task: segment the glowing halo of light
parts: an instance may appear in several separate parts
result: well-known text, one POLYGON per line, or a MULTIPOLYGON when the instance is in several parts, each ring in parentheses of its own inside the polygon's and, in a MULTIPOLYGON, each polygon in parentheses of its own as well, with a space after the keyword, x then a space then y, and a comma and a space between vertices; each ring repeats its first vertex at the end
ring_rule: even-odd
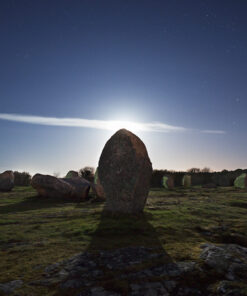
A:
POLYGON ((105 125, 106 125, 105 127, 110 130, 115 131, 116 131, 123 128, 134 132, 140 131, 144 131, 146 130, 145 126, 141 123, 128 121, 117 121, 113 120, 111 121, 107 121, 105 125))
POLYGON ((66 118, 48 117, 40 116, 12 114, 4 113, 0 113, 0 119, 5 120, 25 123, 42 125, 55 126, 78 127, 86 128, 90 128, 108 130, 116 130, 124 128, 134 131, 160 132, 180 132, 197 131, 201 133, 214 134, 224 134, 227 132, 220 130, 201 130, 191 129, 184 127, 171 125, 161 122, 136 122, 132 121, 106 120, 100 120, 80 118, 66 118))

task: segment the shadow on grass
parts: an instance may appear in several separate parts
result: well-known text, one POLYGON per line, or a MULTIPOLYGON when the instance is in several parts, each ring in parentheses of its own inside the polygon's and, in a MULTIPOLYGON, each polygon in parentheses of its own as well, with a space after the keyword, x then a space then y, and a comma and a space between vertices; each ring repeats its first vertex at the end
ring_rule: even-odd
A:
POLYGON ((166 262, 172 262, 172 258, 167 254, 162 244, 154 227, 150 224, 149 220, 153 220, 152 214, 148 213, 139 214, 138 216, 132 215, 122 215, 110 216, 102 211, 100 222, 96 230, 93 235, 89 246, 88 247, 87 251, 92 252, 96 252, 100 250, 112 250, 121 248, 132 247, 139 247, 152 248, 151 252, 161 253, 166 262))
POLYGON ((12 213, 23 212, 32 210, 36 210, 54 207, 61 206, 62 206, 67 203, 73 203, 73 201, 66 199, 58 199, 46 198, 37 196, 33 196, 31 197, 27 197, 23 200, 21 202, 9 204, 8 205, 0 206, 0 214, 8 214, 12 213))

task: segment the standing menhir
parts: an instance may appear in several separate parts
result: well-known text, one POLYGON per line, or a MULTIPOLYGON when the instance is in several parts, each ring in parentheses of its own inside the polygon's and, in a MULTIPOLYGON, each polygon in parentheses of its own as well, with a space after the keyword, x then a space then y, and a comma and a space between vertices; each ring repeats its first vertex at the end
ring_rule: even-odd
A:
POLYGON ((163 176, 162 181, 162 186, 167 189, 173 189, 174 187, 174 180, 172 176, 163 176))
POLYGON ((182 186, 184 186, 186 188, 191 187, 191 175, 184 175, 182 181, 182 186))
POLYGON ((98 173, 101 184, 103 187, 106 199, 105 211, 113 213, 131 213, 133 214, 142 212, 145 205, 149 190, 150 181, 152 172, 152 166, 144 143, 135 135, 129 131, 124 129, 122 129, 117 132, 109 139, 104 148, 100 157, 98 169, 98 173))
POLYGON ((234 184, 235 187, 244 189, 247 188, 247 174, 245 173, 242 174, 235 179, 234 184))

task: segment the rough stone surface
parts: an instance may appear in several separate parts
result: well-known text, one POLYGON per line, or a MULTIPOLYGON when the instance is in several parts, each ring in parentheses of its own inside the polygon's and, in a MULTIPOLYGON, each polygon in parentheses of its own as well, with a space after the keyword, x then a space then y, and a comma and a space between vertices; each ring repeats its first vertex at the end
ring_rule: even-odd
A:
POLYGON ((161 295, 163 296, 167 296, 171 295, 169 293, 161 282, 145 282, 140 285, 141 284, 132 284, 131 287, 131 291, 133 291, 129 294, 133 296, 147 295, 157 296, 161 295))
POLYGON ((11 171, 6 171, 1 174, 0 175, 0 191, 11 191, 11 190, 14 186, 14 173, 11 171))
POLYGON ((144 143, 134 134, 124 129, 121 129, 112 136, 105 145, 99 160, 98 172, 100 181, 103 187, 106 198, 106 202, 105 211, 113 213, 138 213, 142 212, 145 205, 148 194, 152 170, 152 166, 144 143))
POLYGON ((31 180, 31 184, 37 191, 40 196, 55 198, 74 198, 79 200, 83 200, 87 198, 90 187, 90 183, 82 178, 66 178, 62 179, 47 175, 36 174, 31 180))
POLYGON ((31 184, 33 188, 35 188, 40 196, 51 197, 67 197, 71 196, 73 190, 71 185, 68 183, 60 179, 53 176, 47 175, 38 174, 34 175, 31 181, 31 184))
POLYGON ((48 266, 44 271, 44 276, 41 280, 30 283, 32 285, 52 287, 55 285, 59 289, 66 295, 72 291, 77 291, 70 295, 83 296, 116 296, 124 295, 141 296, 145 295, 168 296, 221 296, 225 295, 230 296, 245 296, 241 287, 246 286, 246 259, 247 249, 236 245, 224 245, 220 246, 205 244, 201 246, 203 250, 201 254, 202 263, 190 262, 169 262, 165 263, 165 253, 157 253, 155 249, 143 247, 131 247, 123 248, 111 251, 99 251, 96 253, 84 252, 76 255, 66 260, 48 266), (111 284, 115 281, 124 285, 117 286, 105 285, 110 279, 111 284), (122 286, 125 291, 120 291, 122 286))
POLYGON ((242 247, 238 245, 232 244, 227 244, 219 246, 211 245, 206 245, 200 256, 203 260, 207 266, 208 266, 228 280, 232 280, 247 279, 247 248, 242 247))
POLYGON ((14 292, 14 290, 19 288, 23 285, 23 281, 21 280, 15 280, 5 283, 0 283, 0 292, 4 294, 4 295, 8 295, 14 292))
POLYGON ((98 287, 94 287, 89 290, 90 291, 85 291, 79 294, 78 296, 90 296, 88 295, 93 296, 121 296, 121 294, 110 291, 105 290, 103 287, 97 286, 98 287))
POLYGON ((72 186, 73 191, 71 197, 79 200, 83 200, 87 199, 90 188, 90 182, 85 179, 81 177, 77 177, 73 178, 67 178, 61 179, 72 186))
POLYGON ((195 262, 178 262, 176 263, 169 263, 144 269, 140 271, 136 272, 134 272, 130 275, 123 275, 122 278, 126 278, 134 280, 139 279, 144 279, 148 277, 163 277, 172 279, 177 278, 181 278, 185 275, 193 275, 197 270, 199 273, 200 269, 195 262))
POLYGON ((223 296, 245 296, 246 294, 247 293, 242 293, 240 286, 236 283, 231 281, 222 280, 217 286, 217 291, 218 295, 223 296))
POLYGON ((75 289, 79 291, 76 295, 80 296, 95 295, 104 295, 109 296, 124 295, 116 290, 97 285, 108 277, 114 280, 127 283, 128 295, 138 296, 149 295, 174 295, 179 287, 181 291, 189 288, 183 285, 183 278, 192 277, 192 278, 200 272, 200 268, 195 262, 159 263, 162 258, 166 258, 164 253, 155 253, 155 249, 143 247, 128 247, 110 251, 100 251, 97 253, 92 253, 86 252, 78 254, 67 260, 53 264, 47 267, 44 272, 45 279, 30 283, 33 285, 48 286, 57 285, 65 293, 71 289, 75 289), (146 268, 140 270, 140 266, 148 263, 146 268), (161 279, 156 281, 153 280, 154 278, 161 279))

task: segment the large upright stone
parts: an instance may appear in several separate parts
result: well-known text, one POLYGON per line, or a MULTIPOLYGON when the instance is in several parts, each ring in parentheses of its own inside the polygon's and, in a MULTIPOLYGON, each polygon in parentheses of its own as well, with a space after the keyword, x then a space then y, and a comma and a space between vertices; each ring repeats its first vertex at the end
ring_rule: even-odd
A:
POLYGON ((138 213, 142 212, 145 205, 149 190, 150 181, 152 172, 152 166, 144 143, 135 135, 129 131, 124 129, 121 129, 112 136, 105 145, 99 160, 98 172, 100 181, 103 187, 106 199, 105 211, 113 213, 138 213))
POLYGON ((0 175, 0 191, 11 191, 11 190, 14 186, 14 175, 13 171, 8 170, 10 171, 6 171, 1 174, 0 175))

